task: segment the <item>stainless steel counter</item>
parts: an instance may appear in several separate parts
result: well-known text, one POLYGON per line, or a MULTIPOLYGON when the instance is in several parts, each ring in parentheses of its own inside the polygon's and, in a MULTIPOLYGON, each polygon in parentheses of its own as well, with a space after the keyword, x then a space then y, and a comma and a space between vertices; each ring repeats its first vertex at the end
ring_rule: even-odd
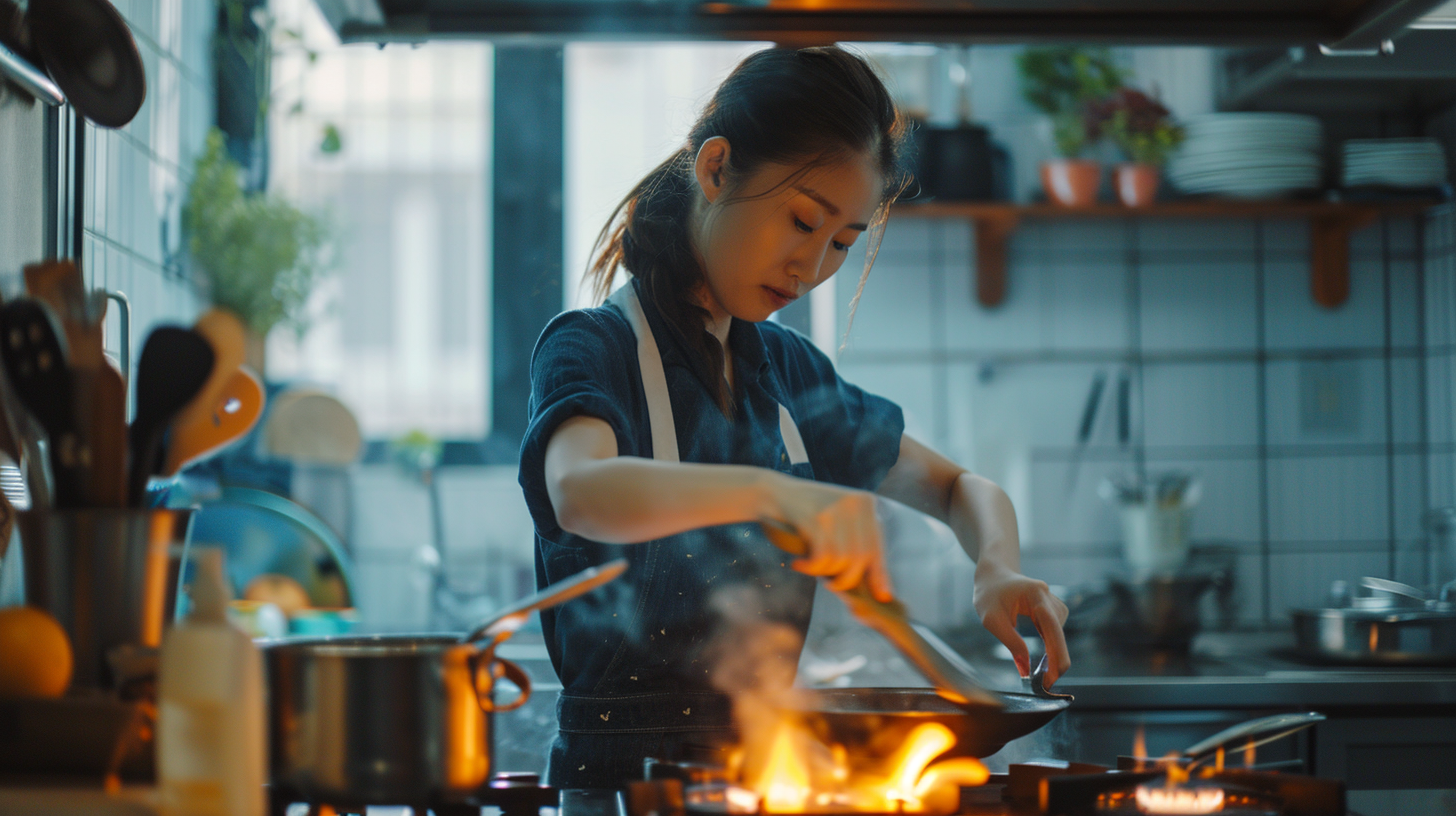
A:
POLYGON ((1389 711, 1448 706, 1456 716, 1456 667, 1366 667, 1323 665, 1303 661, 1291 653, 1292 635, 1287 632, 1258 632, 1254 633, 1204 633, 1196 639, 1191 654, 1182 656, 1124 654, 1098 649, 1094 642, 1073 643, 1074 670, 1057 685, 1062 690, 1076 695, 1079 710, 1257 708, 1305 708, 1322 711, 1335 708, 1383 709, 1389 711))

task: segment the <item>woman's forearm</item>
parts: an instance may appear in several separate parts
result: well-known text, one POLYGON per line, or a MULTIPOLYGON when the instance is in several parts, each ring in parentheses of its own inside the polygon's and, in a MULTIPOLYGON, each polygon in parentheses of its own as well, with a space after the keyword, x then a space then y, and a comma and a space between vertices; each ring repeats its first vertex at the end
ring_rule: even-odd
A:
POLYGON ((561 477, 551 491, 558 522, 565 531, 600 542, 622 544, 647 541, 707 526, 753 521, 773 513, 772 497, 775 482, 785 477, 771 470, 749 466, 662 462, 633 456, 619 456, 579 464, 561 477))
POLYGON ((984 570, 1008 569, 1013 572, 1020 572, 1019 536, 1014 508, 1005 492, 993 482, 969 472, 963 472, 953 482, 948 499, 948 522, 965 551, 976 562, 978 574, 984 570))

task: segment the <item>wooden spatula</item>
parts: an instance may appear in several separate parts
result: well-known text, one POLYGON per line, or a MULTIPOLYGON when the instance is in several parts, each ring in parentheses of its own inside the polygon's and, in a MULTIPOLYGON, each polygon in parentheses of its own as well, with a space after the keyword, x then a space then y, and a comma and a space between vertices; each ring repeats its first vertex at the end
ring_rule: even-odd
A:
POLYGON ((240 319, 226 309, 213 308, 202 314, 192 329, 205 339, 212 348, 214 356, 213 366, 204 385, 173 421, 173 427, 188 426, 199 426, 212 422, 219 396, 233 380, 234 374, 244 362, 246 345, 246 330, 240 319))
MULTIPOLYGON (((940 695, 957 703, 1004 707, 1000 698, 988 690, 969 673, 966 666, 949 660, 928 642, 918 629, 921 625, 911 622, 903 605, 897 600, 886 602, 876 599, 866 584, 862 582, 852 589, 836 593, 857 620, 879 633, 897 649, 935 688, 940 695)), ((772 519, 760 519, 760 524, 771 543, 792 555, 805 556, 809 550, 807 541, 792 527, 772 519)))
POLYGON ((163 475, 173 476, 184 467, 213 455, 251 431, 261 416, 265 402, 264 388, 258 378, 245 367, 235 368, 232 375, 215 398, 212 408, 200 421, 190 420, 183 414, 171 426, 163 475))

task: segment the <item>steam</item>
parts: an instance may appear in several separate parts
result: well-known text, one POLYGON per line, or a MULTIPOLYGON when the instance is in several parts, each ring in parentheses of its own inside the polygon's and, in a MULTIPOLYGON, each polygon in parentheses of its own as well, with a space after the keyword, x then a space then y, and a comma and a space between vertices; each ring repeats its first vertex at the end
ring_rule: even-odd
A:
POLYGON ((719 630, 710 647, 710 676, 713 686, 731 697, 735 720, 741 732, 741 744, 747 757, 763 758, 788 710, 803 708, 806 693, 794 685, 802 643, 799 632, 786 624, 765 620, 761 614, 763 595, 749 587, 737 586, 716 591, 709 604, 720 620, 719 630))

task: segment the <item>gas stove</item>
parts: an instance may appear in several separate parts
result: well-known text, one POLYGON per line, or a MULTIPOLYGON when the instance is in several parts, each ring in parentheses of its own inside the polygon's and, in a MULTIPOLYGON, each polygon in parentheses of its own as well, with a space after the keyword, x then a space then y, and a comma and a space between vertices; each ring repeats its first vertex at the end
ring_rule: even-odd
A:
MULTIPOLYGON (((986 785, 962 788, 959 807, 952 816, 989 816, 993 814, 1091 816, 1118 814, 1217 812, 1234 816, 1346 816, 1346 792, 1343 783, 1315 778, 1300 773, 1288 763, 1245 769, 1200 769, 1121 756, 1115 766, 1044 760, 1010 765, 1006 774, 992 774, 986 785)), ((646 781, 631 783, 611 800, 582 793, 562 797, 563 816, 762 816, 740 796, 736 802, 724 771, 713 766, 647 761, 646 781)), ((846 816, 846 811, 830 811, 810 816, 846 816)))
POLYGON ((499 808, 501 816, 539 816, 544 808, 559 808, 561 795, 557 789, 541 784, 539 776, 531 773, 498 773, 484 787, 467 797, 444 799, 426 795, 416 801, 380 802, 333 798, 328 801, 315 801, 283 788, 272 788, 269 797, 269 816, 299 816, 300 812, 313 816, 329 816, 333 814, 364 814, 372 806, 407 806, 416 814, 432 813, 436 816, 480 816, 483 807, 499 808))

